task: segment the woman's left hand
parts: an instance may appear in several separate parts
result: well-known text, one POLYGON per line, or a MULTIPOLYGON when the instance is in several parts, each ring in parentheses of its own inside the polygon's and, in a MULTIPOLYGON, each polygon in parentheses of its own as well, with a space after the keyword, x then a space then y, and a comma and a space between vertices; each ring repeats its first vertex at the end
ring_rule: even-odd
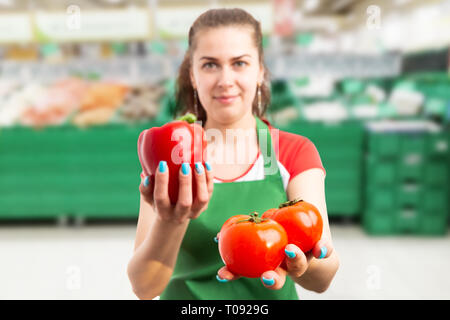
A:
MULTIPOLYGON (((285 248, 286 257, 282 264, 274 270, 267 271, 262 274, 261 277, 262 284, 267 288, 275 290, 279 290, 283 287, 286 280, 286 276, 288 275, 295 279, 301 277, 307 270, 313 258, 320 259, 328 258, 334 249, 331 244, 324 240, 320 240, 314 247, 313 249, 305 254, 295 244, 288 244, 285 248)), ((239 277, 228 270, 226 266, 225 266, 218 270, 217 277, 218 281, 224 282, 238 279, 239 277)))

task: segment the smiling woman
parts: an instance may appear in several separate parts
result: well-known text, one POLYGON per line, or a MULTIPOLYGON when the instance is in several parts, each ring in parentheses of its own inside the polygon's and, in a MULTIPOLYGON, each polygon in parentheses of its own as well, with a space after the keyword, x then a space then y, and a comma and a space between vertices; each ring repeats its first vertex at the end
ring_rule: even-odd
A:
POLYGON ((243 9, 211 9, 200 15, 189 30, 189 46, 179 71, 177 82, 178 113, 194 113, 205 131, 208 145, 206 170, 172 172, 161 162, 158 170, 150 176, 143 175, 140 187, 141 199, 134 254, 128 266, 128 274, 134 291, 139 298, 153 298, 159 295, 161 299, 298 299, 295 283, 318 292, 326 290, 338 269, 338 259, 332 245, 326 210, 324 188, 325 172, 318 153, 312 142, 306 138, 273 128, 264 116, 270 101, 269 76, 263 60, 261 24, 243 9), (261 277, 253 278, 231 273, 221 259, 216 240, 221 238, 217 234, 226 220, 237 214, 261 213, 297 197, 317 206, 323 221, 323 236, 309 252, 304 252, 294 243, 285 244, 280 252, 283 263, 278 266, 259 265, 261 277), (169 175, 180 180, 177 204, 170 205, 168 194, 169 175), (236 154, 252 161, 237 162, 236 154), (197 195, 194 200, 192 188, 195 184, 197 195))
MULTIPOLYGON (((229 9, 227 10, 210 10, 201 15, 194 23, 189 32, 189 46, 179 70, 177 93, 178 111, 181 115, 187 112, 196 113, 198 120, 205 125, 207 118, 210 114, 206 108, 214 102, 223 106, 240 104, 237 111, 234 107, 233 112, 237 113, 236 117, 247 111, 249 117, 253 114, 259 117, 265 113, 270 99, 270 74, 265 66, 260 23, 242 9, 229 9), (244 110, 243 106, 251 106, 250 110, 244 110), (230 84, 236 80, 236 87, 230 84)), ((228 114, 218 114, 218 118, 224 121, 228 114)))
POLYGON ((205 120, 205 126, 216 127, 215 121, 229 122, 239 118, 252 116, 252 110, 247 106, 252 106, 258 88, 263 81, 264 73, 264 67, 260 65, 257 50, 252 43, 251 30, 247 27, 234 26, 217 28, 210 30, 200 31, 198 37, 202 40, 197 43, 197 47, 192 57, 192 63, 190 74, 190 78, 194 91, 198 91, 199 107, 204 109, 209 118, 205 120), (249 52, 235 56, 238 51, 249 52), (232 104, 233 108, 220 108, 232 104), (219 43, 216 39, 222 39, 219 43), (208 54, 207 58, 204 54, 208 54))

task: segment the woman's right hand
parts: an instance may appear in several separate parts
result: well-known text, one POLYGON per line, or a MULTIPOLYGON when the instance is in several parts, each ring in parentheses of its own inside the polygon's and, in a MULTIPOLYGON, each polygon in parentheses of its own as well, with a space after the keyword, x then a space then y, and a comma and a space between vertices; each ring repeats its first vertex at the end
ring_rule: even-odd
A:
POLYGON ((170 222, 184 223, 189 219, 196 219, 206 210, 213 191, 213 173, 210 165, 206 162, 206 170, 201 163, 196 163, 194 173, 188 164, 184 166, 187 170, 187 174, 183 174, 183 166, 180 167, 179 173, 179 191, 177 203, 174 205, 171 204, 168 192, 169 176, 169 170, 167 164, 162 160, 154 177, 150 176, 144 177, 141 182, 139 189, 145 200, 153 206, 160 219, 170 222), (197 197, 192 201, 192 179, 196 179, 197 191, 197 197))

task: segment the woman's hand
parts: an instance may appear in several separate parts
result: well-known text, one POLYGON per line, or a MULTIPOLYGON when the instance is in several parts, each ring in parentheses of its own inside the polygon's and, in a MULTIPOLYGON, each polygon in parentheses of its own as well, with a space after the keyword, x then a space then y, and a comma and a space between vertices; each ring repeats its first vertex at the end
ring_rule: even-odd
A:
MULTIPOLYGON (((261 276, 262 283, 265 287, 274 290, 280 290, 284 285, 287 275, 294 279, 302 276, 307 270, 313 258, 322 259, 329 257, 333 250, 333 248, 331 244, 324 240, 320 240, 314 247, 313 249, 305 254, 294 244, 288 244, 285 248, 285 252, 286 256, 285 259, 277 269, 264 272, 261 276)), ((217 276, 217 280, 221 282, 225 282, 241 278, 237 275, 235 275, 225 266, 218 270, 217 276)), ((217 238, 218 239, 220 235, 218 233, 217 238)))
POLYGON ((146 201, 153 206, 160 219, 171 222, 185 223, 189 219, 194 219, 199 217, 202 212, 206 210, 213 191, 213 174, 210 165, 206 162, 206 170, 201 163, 196 163, 194 173, 192 173, 189 164, 182 164, 178 173, 179 177, 179 191, 177 203, 174 205, 171 204, 168 192, 169 176, 169 172, 168 167, 165 161, 161 161, 155 176, 148 176, 144 178, 139 187, 141 193, 146 201), (196 179, 197 191, 196 199, 192 200, 192 179, 196 179))

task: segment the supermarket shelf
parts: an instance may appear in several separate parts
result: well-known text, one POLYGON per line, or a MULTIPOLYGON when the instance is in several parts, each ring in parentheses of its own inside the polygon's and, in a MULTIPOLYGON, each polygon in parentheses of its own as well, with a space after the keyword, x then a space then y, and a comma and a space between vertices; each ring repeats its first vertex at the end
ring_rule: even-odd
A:
MULTIPOLYGON (((26 82, 35 79, 48 81, 76 74, 86 75, 91 74, 97 74, 109 78, 129 79, 130 81, 153 82, 174 78, 184 56, 171 56, 155 54, 144 57, 127 57, 95 60, 91 59, 69 60, 63 63, 25 62, 4 61, 0 63, 0 77, 7 78, 21 79, 26 82)), ((389 53, 381 55, 333 54, 311 54, 301 53, 295 54, 273 53, 269 51, 266 55, 266 64, 271 73, 273 79, 295 79, 306 76, 314 76, 319 74, 336 78, 357 77, 361 78, 376 77, 386 77, 398 75, 401 69, 401 56, 396 53, 389 53)))
POLYGON ((94 77, 115 78, 124 81, 134 82, 134 81, 155 83, 170 78, 174 75, 172 61, 161 55, 154 55, 144 58, 122 58, 100 59, 96 60, 92 59, 87 59, 73 60, 62 63, 25 62, 3 61, 0 65, 0 78, 6 78, 19 79, 26 82, 31 80, 46 81, 53 81, 74 75, 86 77, 94 77))

